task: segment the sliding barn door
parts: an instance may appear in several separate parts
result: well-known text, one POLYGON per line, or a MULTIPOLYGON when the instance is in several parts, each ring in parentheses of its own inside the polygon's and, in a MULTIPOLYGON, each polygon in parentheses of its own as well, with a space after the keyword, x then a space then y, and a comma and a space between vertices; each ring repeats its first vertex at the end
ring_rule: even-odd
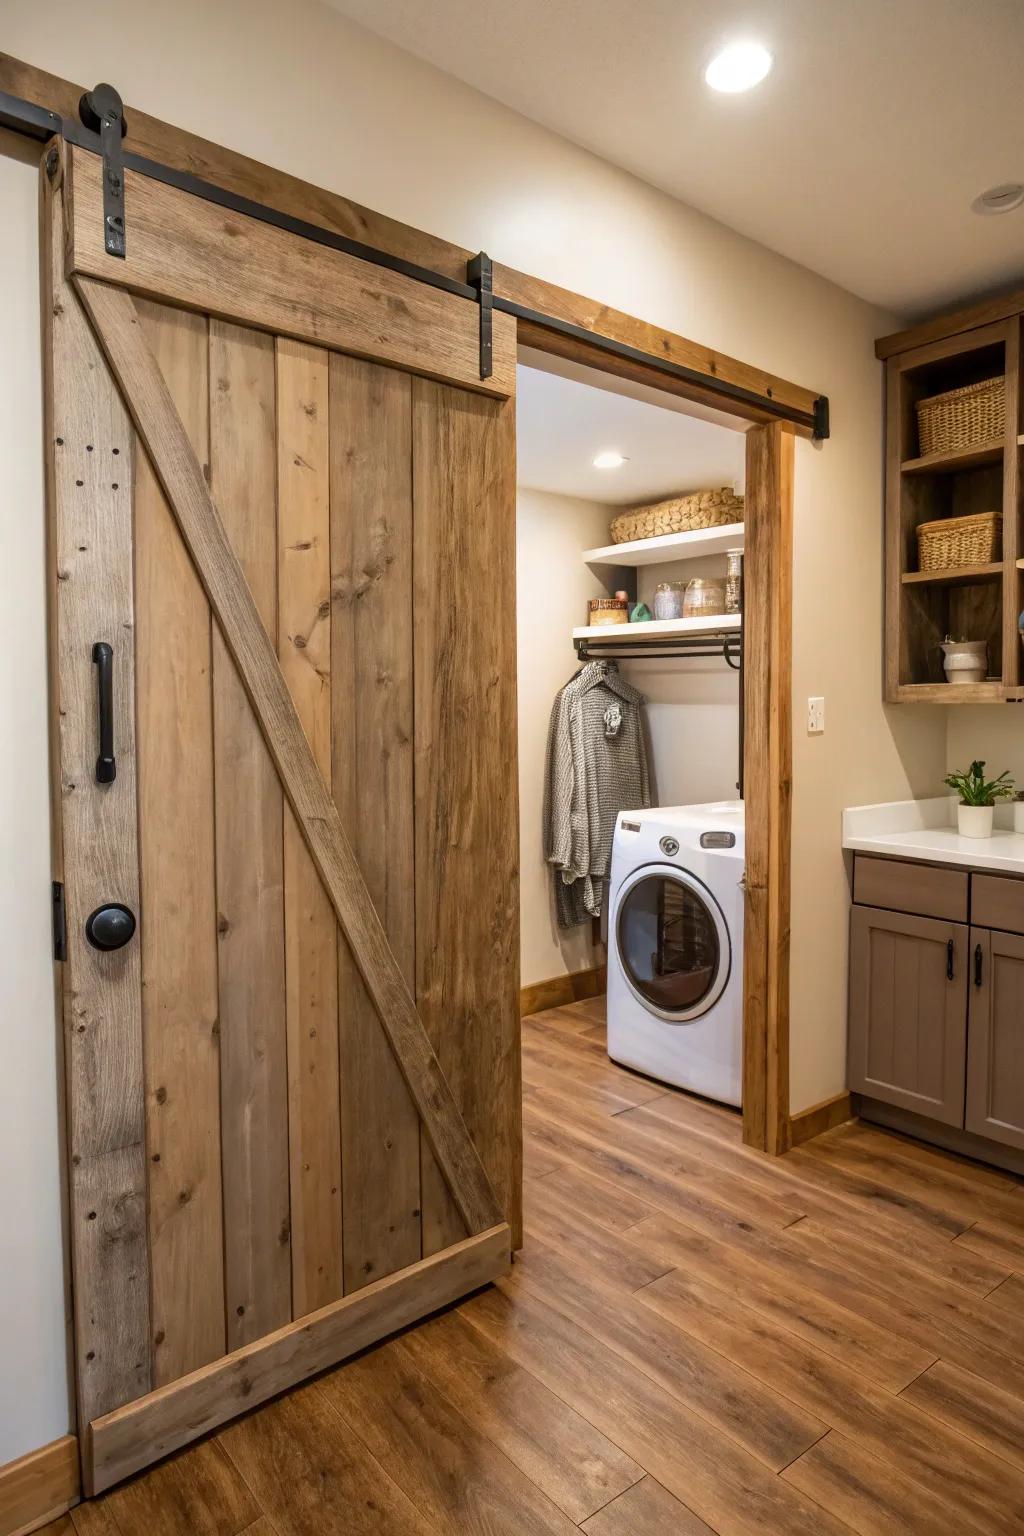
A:
POLYGON ((514 607, 514 321, 495 315, 493 375, 480 384, 479 314, 474 304, 128 172, 126 259, 105 254, 100 158, 66 146, 45 182, 49 247, 48 343, 56 740, 67 939, 64 990, 77 1379, 86 1487, 95 1492, 259 1401, 496 1276, 506 1265, 519 1223, 518 947, 514 607))

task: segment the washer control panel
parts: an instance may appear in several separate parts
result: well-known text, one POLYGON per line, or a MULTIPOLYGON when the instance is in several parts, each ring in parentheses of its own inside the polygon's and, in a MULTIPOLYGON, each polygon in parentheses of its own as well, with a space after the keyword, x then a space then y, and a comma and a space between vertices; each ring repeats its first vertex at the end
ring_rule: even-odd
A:
POLYGON ((663 854, 667 857, 675 857, 679 852, 679 842, 674 836, 666 835, 660 839, 659 846, 663 854))

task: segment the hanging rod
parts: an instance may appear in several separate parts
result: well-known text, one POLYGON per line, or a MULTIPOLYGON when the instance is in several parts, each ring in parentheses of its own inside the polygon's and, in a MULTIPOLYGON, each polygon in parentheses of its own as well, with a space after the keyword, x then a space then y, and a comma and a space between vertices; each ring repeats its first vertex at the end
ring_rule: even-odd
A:
MULTIPOLYGON (((708 375, 662 356, 645 351, 500 296, 478 277, 481 261, 490 269, 484 253, 468 262, 467 279, 462 282, 369 245, 245 197, 193 175, 159 163, 125 149, 119 154, 122 167, 233 211, 474 302, 485 312, 492 308, 577 340, 623 360, 639 363, 668 376, 705 389, 710 387, 725 400, 755 406, 765 415, 804 427, 818 440, 829 437, 829 402, 826 396, 817 397, 812 413, 793 408, 758 392, 708 375)), ((102 154, 100 134, 80 123, 5 92, 0 92, 0 126, 36 139, 57 135, 78 147, 102 154)), ((490 350, 482 332, 482 360, 490 350)))
POLYGON ((734 670, 741 670, 743 644, 741 631, 729 630, 694 636, 686 636, 653 643, 625 638, 620 644, 587 638, 576 638, 573 643, 579 660, 721 659, 734 670))

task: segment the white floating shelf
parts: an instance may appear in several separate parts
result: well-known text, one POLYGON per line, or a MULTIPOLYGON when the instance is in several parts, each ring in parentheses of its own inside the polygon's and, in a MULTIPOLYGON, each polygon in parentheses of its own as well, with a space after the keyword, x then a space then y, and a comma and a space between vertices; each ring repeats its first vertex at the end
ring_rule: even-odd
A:
POLYGON ((582 558, 586 564, 617 566, 642 566, 665 563, 723 553, 731 549, 742 549, 744 545, 744 523, 739 523, 712 528, 672 534, 637 540, 585 551, 582 558))
POLYGON ((572 632, 573 639, 606 639, 611 642, 642 643, 646 640, 654 641, 672 637, 712 634, 740 630, 741 614, 729 613, 714 616, 651 621, 621 625, 576 626, 572 632))

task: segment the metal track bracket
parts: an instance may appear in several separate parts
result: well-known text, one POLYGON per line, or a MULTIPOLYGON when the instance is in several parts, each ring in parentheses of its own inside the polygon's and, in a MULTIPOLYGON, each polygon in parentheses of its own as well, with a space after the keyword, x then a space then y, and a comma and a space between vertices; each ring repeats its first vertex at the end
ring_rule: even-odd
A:
POLYGON ((819 441, 828 439, 830 435, 830 413, 829 396, 818 396, 813 403, 813 439, 819 441))
POLYGON ((493 362, 492 326, 493 322, 493 269, 491 260, 485 252, 481 252, 467 263, 467 282, 477 290, 480 314, 480 379, 491 377, 493 362))
POLYGON ((79 105, 79 115, 84 126, 99 135, 103 167, 103 199, 104 247, 108 255, 124 259, 126 252, 126 237, 124 171, 122 140, 127 130, 122 99, 113 87, 101 82, 94 90, 83 95, 79 105))

